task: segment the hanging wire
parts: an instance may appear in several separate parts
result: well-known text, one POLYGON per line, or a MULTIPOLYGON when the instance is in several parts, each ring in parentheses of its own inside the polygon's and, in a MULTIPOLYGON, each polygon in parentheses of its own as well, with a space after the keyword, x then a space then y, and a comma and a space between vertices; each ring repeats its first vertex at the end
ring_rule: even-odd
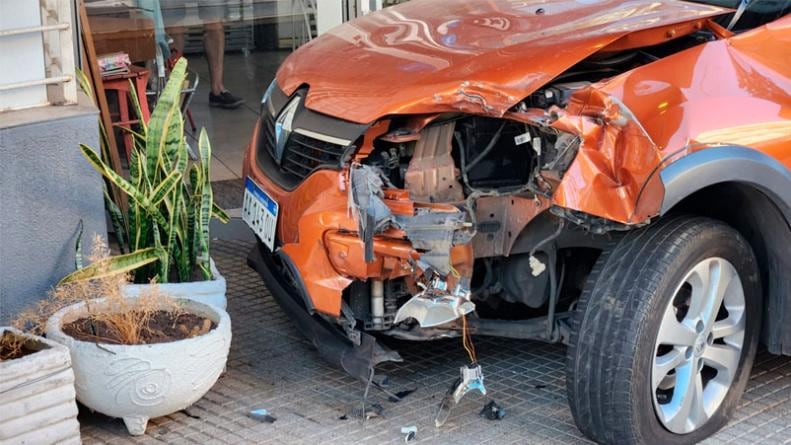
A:
POLYGON ((463 333, 462 338, 463 342, 463 346, 473 364, 477 363, 477 355, 469 331, 466 316, 466 314, 461 316, 462 322, 462 327, 463 333))

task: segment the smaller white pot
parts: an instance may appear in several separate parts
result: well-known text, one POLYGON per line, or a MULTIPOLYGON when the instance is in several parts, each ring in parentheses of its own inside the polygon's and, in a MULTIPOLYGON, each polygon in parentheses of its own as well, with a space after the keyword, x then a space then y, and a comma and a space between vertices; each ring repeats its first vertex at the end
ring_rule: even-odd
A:
MULTIPOLYGON (((227 286, 225 278, 220 273, 213 259, 210 259, 210 268, 213 278, 212 280, 177 283, 166 283, 156 284, 159 292, 177 298, 188 299, 215 306, 221 309, 225 310, 227 306, 226 291, 227 286)), ((151 290, 154 285, 148 284, 128 284, 124 286, 124 295, 131 297, 136 297, 147 291, 151 290)))
POLYGON ((26 334, 12 328, 0 327, 0 336, 7 332, 26 339, 29 347, 38 351, 16 359, 0 362, 0 444, 38 444, 53 443, 80 444, 80 432, 77 418, 78 410, 75 400, 74 377, 71 366, 69 351, 61 345, 41 337, 26 334))
MULTIPOLYGON (((144 435, 148 419, 170 414, 188 407, 204 396, 214 384, 225 367, 231 342, 231 322, 227 313, 218 307, 188 300, 181 300, 184 304, 183 308, 186 312, 211 319, 217 324, 216 328, 201 336, 171 342, 146 345, 122 345, 102 344, 80 341, 62 332, 62 325, 87 316, 89 310, 84 302, 64 308, 53 315, 47 322, 47 337, 66 346, 70 351, 74 371, 77 400, 91 409, 112 417, 121 417, 131 435, 144 435)), ((92 311, 112 310, 106 300, 100 299, 89 302, 92 311)))

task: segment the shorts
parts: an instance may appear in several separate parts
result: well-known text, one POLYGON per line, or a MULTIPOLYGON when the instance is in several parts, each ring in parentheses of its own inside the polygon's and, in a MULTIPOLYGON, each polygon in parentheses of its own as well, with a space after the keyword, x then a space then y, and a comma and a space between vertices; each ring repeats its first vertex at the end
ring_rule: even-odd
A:
POLYGON ((203 24, 225 21, 228 9, 227 4, 228 0, 159 0, 161 10, 164 23, 166 27, 186 25, 196 25, 195 20, 185 20, 189 10, 191 18, 195 17, 191 9, 197 8, 197 15, 203 24))

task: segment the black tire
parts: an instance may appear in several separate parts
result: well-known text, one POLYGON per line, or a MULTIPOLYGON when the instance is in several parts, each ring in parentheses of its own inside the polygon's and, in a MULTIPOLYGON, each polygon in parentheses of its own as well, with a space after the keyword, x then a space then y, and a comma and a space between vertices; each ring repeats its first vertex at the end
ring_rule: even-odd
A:
POLYGON ((738 232, 722 222, 702 217, 674 216, 657 222, 646 228, 630 232, 602 254, 593 268, 572 318, 572 331, 567 356, 567 392, 572 413, 578 427, 586 436, 600 443, 619 444, 691 444, 706 438, 724 426, 734 410, 746 386, 755 355, 760 330, 762 306, 760 279, 756 261, 750 246, 738 232), (738 273, 744 290, 746 324, 741 356, 731 386, 718 410, 698 429, 686 434, 674 434, 664 427, 656 415, 650 378, 659 326, 662 315, 678 285, 695 264, 712 257, 723 258, 731 262, 738 273))

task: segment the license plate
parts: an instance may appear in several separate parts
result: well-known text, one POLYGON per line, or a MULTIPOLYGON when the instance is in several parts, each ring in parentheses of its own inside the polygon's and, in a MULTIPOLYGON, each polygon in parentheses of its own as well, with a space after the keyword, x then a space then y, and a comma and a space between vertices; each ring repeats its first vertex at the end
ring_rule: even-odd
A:
POLYGON ((253 231, 270 250, 274 250, 277 220, 279 207, 277 202, 273 199, 254 182, 249 177, 245 179, 245 188, 242 215, 243 219, 253 231))

